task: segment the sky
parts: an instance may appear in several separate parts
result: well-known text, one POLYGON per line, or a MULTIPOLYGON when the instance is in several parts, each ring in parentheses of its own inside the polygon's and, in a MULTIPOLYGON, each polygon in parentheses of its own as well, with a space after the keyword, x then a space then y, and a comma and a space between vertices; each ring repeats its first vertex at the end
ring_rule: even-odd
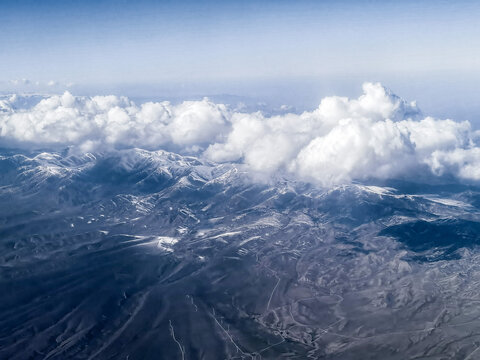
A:
POLYGON ((421 108, 436 116, 466 118, 474 122, 480 117, 479 95, 480 65, 480 3, 472 1, 247 1, 55 1, 1 0, 0 5, 0 92, 22 91, 57 92, 67 89, 77 94, 113 94, 142 98, 176 98, 227 94, 275 103, 284 103, 302 109, 315 107, 321 98, 328 95, 359 96, 364 81, 378 81, 409 100, 418 100, 421 108))

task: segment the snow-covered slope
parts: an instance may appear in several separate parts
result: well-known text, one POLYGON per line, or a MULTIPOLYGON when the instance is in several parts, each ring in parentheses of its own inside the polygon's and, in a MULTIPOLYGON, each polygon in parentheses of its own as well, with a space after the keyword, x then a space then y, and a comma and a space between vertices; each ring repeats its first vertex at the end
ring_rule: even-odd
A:
POLYGON ((475 350, 480 337, 478 329, 479 273, 480 190, 472 186, 417 184, 395 181, 374 182, 324 188, 284 178, 263 182, 253 181, 241 166, 217 164, 168 152, 133 149, 119 151, 77 155, 66 152, 21 153, 3 152, 0 163, 0 359, 63 359, 67 358, 118 359, 201 359, 236 358, 253 359, 306 358, 345 359, 466 358, 475 350))

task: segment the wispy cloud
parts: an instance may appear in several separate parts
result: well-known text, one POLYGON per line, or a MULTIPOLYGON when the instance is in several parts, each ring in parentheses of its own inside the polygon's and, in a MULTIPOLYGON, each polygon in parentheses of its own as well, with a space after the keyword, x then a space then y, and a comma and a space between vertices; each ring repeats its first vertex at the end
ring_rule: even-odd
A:
POLYGON ((3 87, 2 85, 4 91, 8 91, 9 89, 13 91, 18 90, 26 90, 53 89, 51 88, 63 89, 72 87, 75 84, 72 82, 66 82, 58 81, 54 80, 44 81, 33 80, 25 78, 19 79, 13 79, 3 82, 3 87))

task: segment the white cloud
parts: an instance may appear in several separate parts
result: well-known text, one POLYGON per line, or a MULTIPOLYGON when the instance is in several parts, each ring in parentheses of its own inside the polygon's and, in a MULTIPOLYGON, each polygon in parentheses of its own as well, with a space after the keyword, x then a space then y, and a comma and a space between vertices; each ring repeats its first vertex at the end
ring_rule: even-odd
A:
POLYGON ((55 147, 74 146, 81 151, 94 151, 100 148, 115 148, 136 147, 148 149, 166 149, 184 153, 192 153, 216 162, 242 162, 253 171, 267 175, 278 172, 326 185, 370 178, 416 177, 420 171, 439 176, 452 176, 466 180, 480 181, 480 149, 477 133, 472 130, 469 123, 423 117, 415 103, 406 102, 378 84, 367 83, 363 85, 364 94, 357 99, 330 97, 324 98, 317 109, 299 114, 285 114, 267 117, 260 113, 240 113, 205 99, 201 101, 187 101, 177 105, 166 102, 135 104, 126 98, 113 96, 76 97, 67 92, 62 95, 48 97, 31 108, 16 110, 6 98, 0 105, 0 146, 55 147))
POLYGON ((208 145, 212 141, 220 140, 219 134, 226 131, 228 112, 225 106, 215 104, 207 100, 187 102, 174 106, 167 102, 157 103, 146 103, 138 106, 126 98, 113 96, 76 97, 66 91, 63 95, 53 96, 44 99, 32 108, 15 111, 14 106, 8 107, 9 100, 2 101, 3 112, 0 118, 0 134, 2 143, 15 143, 19 146, 30 147, 40 146, 61 147, 71 145, 81 145, 85 142, 94 143, 107 147, 138 147, 150 149, 175 148, 179 151, 186 151, 187 147, 208 145))

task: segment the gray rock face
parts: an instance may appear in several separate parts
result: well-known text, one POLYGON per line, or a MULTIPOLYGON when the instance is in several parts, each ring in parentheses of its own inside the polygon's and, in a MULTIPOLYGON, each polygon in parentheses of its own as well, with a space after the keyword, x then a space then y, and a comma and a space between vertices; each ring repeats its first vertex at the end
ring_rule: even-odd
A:
POLYGON ((356 184, 326 189, 281 179, 269 184, 255 183, 233 165, 218 165, 162 151, 125 150, 114 153, 74 156, 58 153, 22 154, 4 151, 0 159, 0 353, 2 359, 297 359, 472 359, 480 355, 480 286, 480 210, 480 190, 471 186, 425 185, 392 181, 374 185, 356 184))

